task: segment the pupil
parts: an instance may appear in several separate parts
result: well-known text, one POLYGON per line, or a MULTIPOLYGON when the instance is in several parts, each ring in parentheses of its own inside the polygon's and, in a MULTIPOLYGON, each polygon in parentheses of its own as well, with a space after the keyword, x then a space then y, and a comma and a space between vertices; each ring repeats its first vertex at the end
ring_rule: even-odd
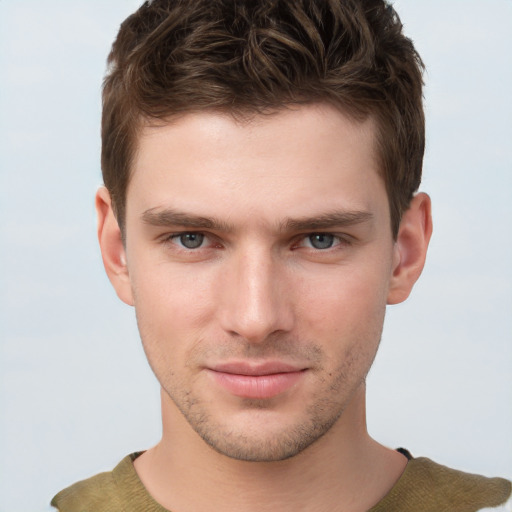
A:
POLYGON ((185 233, 180 236, 180 241, 184 247, 191 249, 197 248, 201 246, 204 239, 204 235, 199 233, 185 233))
POLYGON ((334 236, 329 234, 323 234, 315 234, 310 236, 309 238, 312 246, 317 249, 327 249, 332 247, 334 240, 334 236))

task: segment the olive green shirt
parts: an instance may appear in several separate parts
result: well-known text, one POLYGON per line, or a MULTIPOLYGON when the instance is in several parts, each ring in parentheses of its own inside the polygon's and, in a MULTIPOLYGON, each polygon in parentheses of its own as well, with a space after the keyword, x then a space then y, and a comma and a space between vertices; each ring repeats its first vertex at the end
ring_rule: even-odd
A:
MULTIPOLYGON (((457 471, 438 464, 426 458, 412 458, 408 463, 404 472, 398 481, 385 497, 368 512, 475 512, 489 509, 493 512, 512 512, 511 482, 501 478, 489 478, 457 471)), ((133 466, 133 462, 140 453, 135 453, 124 458, 112 472, 105 472, 79 482, 60 492, 53 499, 51 504, 62 512, 169 512, 156 502, 144 487, 133 466)))

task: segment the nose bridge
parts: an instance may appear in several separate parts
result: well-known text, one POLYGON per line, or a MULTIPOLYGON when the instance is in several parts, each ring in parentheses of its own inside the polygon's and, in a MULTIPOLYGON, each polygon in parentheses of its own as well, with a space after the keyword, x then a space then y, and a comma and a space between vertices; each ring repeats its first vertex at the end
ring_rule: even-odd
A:
POLYGON ((273 332, 290 330, 292 321, 291 306, 288 296, 282 293, 284 276, 280 263, 273 255, 271 249, 255 245, 236 252, 232 258, 227 273, 221 314, 224 329, 240 336, 253 343, 263 342, 273 332))

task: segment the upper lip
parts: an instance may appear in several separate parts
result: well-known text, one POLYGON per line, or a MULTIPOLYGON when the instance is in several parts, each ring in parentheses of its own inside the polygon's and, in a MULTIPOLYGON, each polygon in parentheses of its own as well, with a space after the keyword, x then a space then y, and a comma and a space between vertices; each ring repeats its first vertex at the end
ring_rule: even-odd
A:
POLYGON ((260 376, 284 373, 299 372, 306 368, 300 366, 278 361, 252 362, 243 361, 241 362, 228 362, 209 366, 209 369, 213 371, 237 375, 256 376, 260 376))

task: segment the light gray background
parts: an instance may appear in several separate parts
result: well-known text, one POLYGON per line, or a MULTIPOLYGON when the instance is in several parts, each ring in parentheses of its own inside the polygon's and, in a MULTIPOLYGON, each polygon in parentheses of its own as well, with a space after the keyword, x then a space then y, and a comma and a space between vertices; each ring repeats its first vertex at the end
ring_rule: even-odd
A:
MULTIPOLYGON (((139 5, 136 0, 0 0, 0 423, 0 512, 46 511, 52 494, 74 481, 111 468, 126 454, 157 443, 160 431, 158 387, 143 357, 132 310, 118 301, 103 272, 96 241, 93 195, 101 180, 99 165, 100 84, 107 52, 121 21, 139 5)), ((467 471, 512 477, 512 18, 511 0, 401 0, 394 4, 429 69, 425 77, 428 136, 424 185, 433 198, 435 231, 425 273, 408 303, 390 308, 380 353, 369 378, 369 429, 377 439, 391 446, 407 446, 412 452, 467 471)))

